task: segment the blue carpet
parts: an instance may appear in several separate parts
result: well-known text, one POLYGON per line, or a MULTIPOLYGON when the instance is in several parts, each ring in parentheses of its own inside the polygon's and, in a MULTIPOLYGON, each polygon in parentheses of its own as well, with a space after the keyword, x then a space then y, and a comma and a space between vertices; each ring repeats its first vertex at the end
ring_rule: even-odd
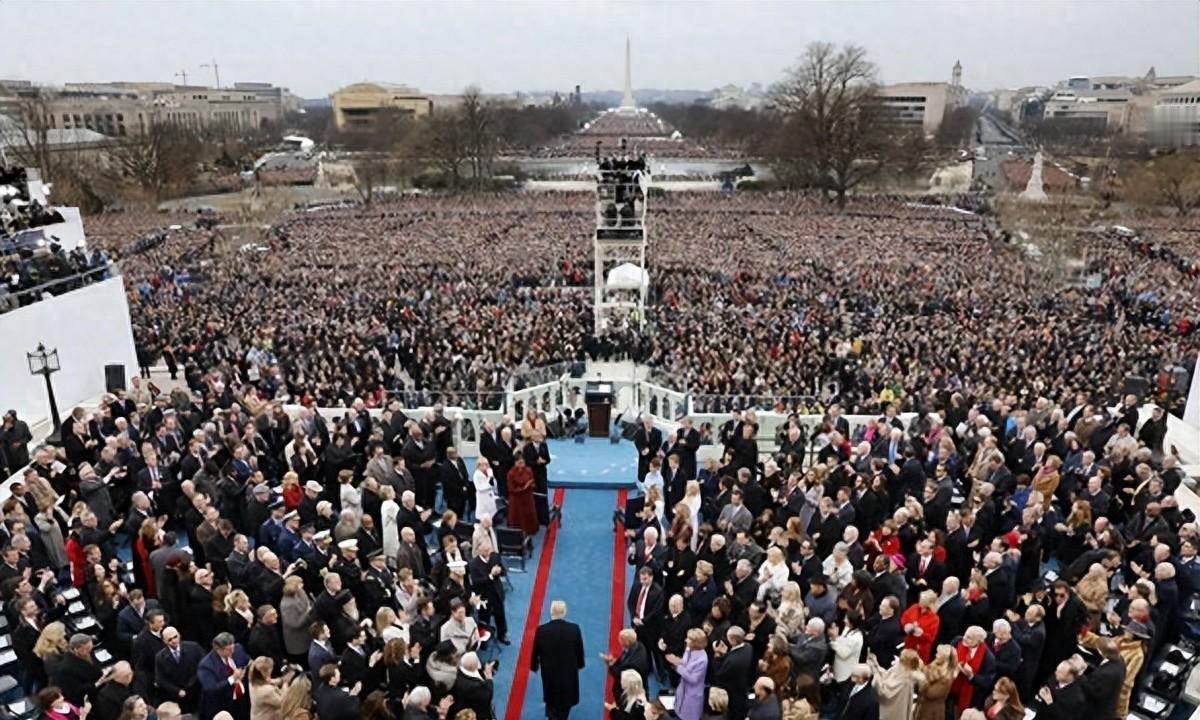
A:
POLYGON ((636 453, 631 442, 623 441, 616 445, 612 444, 605 438, 587 438, 584 443, 578 444, 571 440, 550 440, 549 447, 552 459, 548 473, 548 484, 552 487, 606 489, 633 488, 636 478, 636 453))
POLYGON ((509 629, 508 633, 513 645, 503 646, 493 642, 493 647, 500 648, 498 658, 500 665, 493 677, 494 685, 494 706, 499 714, 503 714, 512 683, 530 597, 545 534, 543 529, 534 538, 534 549, 532 558, 526 561, 526 572, 516 572, 512 563, 508 563, 510 581, 513 589, 505 596, 506 617, 509 629))
MULTIPOLYGON (((545 606, 539 612, 541 622, 548 620, 550 601, 565 600, 568 608, 567 619, 581 626, 586 666, 580 673, 580 702, 572 716, 592 718, 602 717, 607 666, 597 656, 607 650, 609 630, 613 544, 612 512, 616 501, 616 492, 607 490, 569 489, 564 494, 562 527, 558 534, 548 583, 545 606)), ((541 677, 532 672, 521 714, 521 718, 542 718, 544 711, 541 677)), ((577 461, 576 453, 566 450, 567 456, 577 461)))

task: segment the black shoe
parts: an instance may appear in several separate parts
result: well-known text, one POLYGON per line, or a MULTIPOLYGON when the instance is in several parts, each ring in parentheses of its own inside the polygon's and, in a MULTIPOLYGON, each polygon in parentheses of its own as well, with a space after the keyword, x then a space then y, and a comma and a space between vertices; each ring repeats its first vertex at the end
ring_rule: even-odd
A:
POLYGON ((510 639, 506 636, 498 638, 498 642, 501 644, 507 646, 511 644, 510 639))

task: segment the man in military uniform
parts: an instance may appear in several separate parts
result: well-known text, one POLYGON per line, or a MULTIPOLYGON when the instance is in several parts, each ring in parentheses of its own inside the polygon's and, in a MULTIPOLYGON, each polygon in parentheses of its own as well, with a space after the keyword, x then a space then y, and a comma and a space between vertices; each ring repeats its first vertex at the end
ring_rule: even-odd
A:
POLYGON ((338 573, 342 578, 342 587, 350 591, 353 596, 358 598, 363 596, 363 579, 362 568, 358 558, 358 543, 356 539, 351 538, 338 543, 338 554, 330 567, 330 571, 338 573))
POLYGON ((387 566, 386 557, 382 549, 376 549, 367 554, 368 566, 365 572, 363 581, 364 591, 361 602, 363 607, 365 617, 373 618, 379 609, 385 606, 395 609, 394 591, 395 585, 393 572, 387 566))

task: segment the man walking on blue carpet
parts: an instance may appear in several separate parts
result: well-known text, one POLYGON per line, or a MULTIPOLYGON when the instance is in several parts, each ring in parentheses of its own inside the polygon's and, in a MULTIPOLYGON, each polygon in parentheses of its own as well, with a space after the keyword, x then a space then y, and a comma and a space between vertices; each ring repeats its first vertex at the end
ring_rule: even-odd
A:
POLYGON ((554 600, 550 607, 550 621, 540 626, 536 631, 531 656, 531 670, 542 674, 543 694, 547 718, 551 720, 567 720, 571 709, 579 703, 579 688, 578 673, 586 664, 581 632, 579 626, 565 620, 567 607, 563 600, 554 600))

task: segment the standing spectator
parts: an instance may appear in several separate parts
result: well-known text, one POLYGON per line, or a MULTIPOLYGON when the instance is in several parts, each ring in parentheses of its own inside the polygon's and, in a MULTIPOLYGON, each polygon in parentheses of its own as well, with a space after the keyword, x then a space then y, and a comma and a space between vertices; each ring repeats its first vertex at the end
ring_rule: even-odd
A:
POLYGON ((687 633, 686 649, 682 657, 671 654, 666 655, 667 662, 673 666, 680 679, 675 695, 675 713, 682 720, 699 720, 705 704, 705 682, 709 661, 705 649, 707 645, 707 637, 702 629, 694 628, 687 633))
POLYGON ((553 600, 550 607, 550 621, 540 626, 535 633, 531 659, 531 670, 542 674, 543 694, 548 720, 567 720, 571 709, 579 703, 579 690, 578 673, 586 665, 581 632, 578 626, 566 620, 567 606, 562 600, 553 600))

